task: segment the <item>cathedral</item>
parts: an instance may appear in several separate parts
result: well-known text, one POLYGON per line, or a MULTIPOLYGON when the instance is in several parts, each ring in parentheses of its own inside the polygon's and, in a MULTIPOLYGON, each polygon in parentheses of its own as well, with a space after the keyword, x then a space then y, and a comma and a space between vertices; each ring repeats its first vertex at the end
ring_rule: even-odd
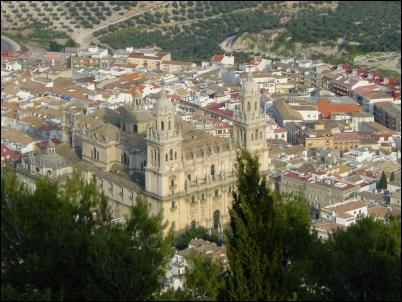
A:
POLYGON ((126 215, 138 194, 145 196, 152 214, 162 211, 165 219, 174 226, 175 231, 181 232, 192 226, 203 226, 213 231, 221 232, 224 225, 229 222, 228 210, 232 201, 232 192, 236 183, 235 165, 238 152, 242 147, 259 157, 260 173, 268 174, 270 164, 266 139, 266 123, 264 114, 260 108, 260 95, 258 85, 249 74, 247 80, 241 88, 240 96, 241 104, 233 114, 233 135, 231 139, 213 136, 202 130, 194 129, 191 124, 177 117, 175 107, 165 91, 161 91, 161 100, 156 103, 152 112, 145 110, 144 101, 139 95, 133 97, 133 101, 114 111, 106 108, 101 109, 90 115, 75 116, 65 113, 62 123, 63 143, 55 147, 55 152, 32 156, 24 159, 20 170, 25 170, 25 178, 30 174, 39 174, 61 176, 70 174, 75 169, 80 170, 87 181, 94 181, 108 198, 113 217, 117 218, 126 215), (45 156, 47 160, 33 160, 39 156, 45 156), (53 167, 45 166, 51 162, 53 167))

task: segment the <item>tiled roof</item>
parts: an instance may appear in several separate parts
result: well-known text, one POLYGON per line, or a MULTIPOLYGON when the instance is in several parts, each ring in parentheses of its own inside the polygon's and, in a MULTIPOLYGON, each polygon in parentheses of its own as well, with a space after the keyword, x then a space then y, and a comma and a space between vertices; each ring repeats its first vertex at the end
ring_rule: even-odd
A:
POLYGON ((224 56, 222 55, 214 55, 211 60, 213 62, 221 62, 223 60, 224 56))
POLYGON ((20 159, 21 158, 21 154, 20 153, 13 150, 6 146, 5 144, 1 143, 1 163, 2 165, 4 161, 7 160, 15 161, 20 159))
POLYGON ((368 208, 368 215, 371 217, 384 217, 382 218, 388 217, 390 213, 390 209, 384 206, 379 205, 377 206, 376 206, 368 208))
POLYGON ((339 229, 343 229, 346 227, 333 221, 327 220, 321 220, 323 221, 318 221, 313 224, 312 227, 315 229, 323 230, 327 232, 329 231, 333 231, 339 229))
POLYGON ((328 207, 326 208, 330 209, 338 214, 339 213, 344 213, 352 211, 357 209, 362 208, 366 206, 364 202, 360 201, 353 201, 355 202, 350 202, 345 204, 333 207, 328 207))
POLYGON ((351 103, 348 104, 344 103, 331 103, 330 101, 323 99, 321 99, 318 103, 318 110, 320 111, 324 118, 329 118, 331 112, 356 112, 361 111, 359 104, 355 104, 351 103))
POLYGON ((336 133, 333 135, 334 141, 351 140, 358 140, 360 136, 358 132, 346 132, 342 133, 336 133))

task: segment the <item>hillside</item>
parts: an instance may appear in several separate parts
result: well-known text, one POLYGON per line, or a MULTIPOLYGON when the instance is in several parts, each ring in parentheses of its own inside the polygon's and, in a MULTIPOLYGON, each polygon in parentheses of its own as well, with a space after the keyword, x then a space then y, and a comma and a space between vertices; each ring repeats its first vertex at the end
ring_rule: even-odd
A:
POLYGON ((164 1, 51 1, 1 1, 1 27, 3 33, 22 43, 29 48, 42 49, 48 49, 52 40, 58 43, 65 44, 70 36, 80 47, 86 47, 90 45, 93 39, 92 33, 114 23, 123 21, 137 14, 143 13, 150 9, 164 5, 164 1))
POLYGON ((155 45, 170 51, 177 58, 198 60, 208 58, 214 53, 222 52, 220 45, 226 38, 235 34, 248 33, 247 42, 237 39, 244 46, 233 50, 240 50, 257 54, 292 55, 303 53, 308 56, 314 55, 325 58, 338 58, 346 53, 365 53, 375 51, 400 51, 400 30, 401 6, 400 2, 350 2, 318 1, 314 2, 282 1, 265 2, 253 1, 241 2, 177 1, 165 6, 163 10, 150 12, 133 18, 95 34, 102 43, 118 48, 132 45, 140 47, 155 45))
POLYGON ((173 57, 177 59, 199 61, 209 58, 216 53, 231 52, 246 59, 250 55, 258 54, 272 57, 300 55, 319 58, 329 61, 345 60, 352 62, 355 56, 375 52, 400 52, 401 24, 401 3, 397 1, 224 1, 68 1, 61 2, 55 1, 32 2, 2 1, 2 33, 16 35, 15 27, 23 28, 19 41, 39 34, 31 28, 41 28, 43 23, 46 30, 41 32, 38 36, 46 36, 44 45, 54 39, 63 44, 70 37, 83 47, 93 43, 116 49, 132 46, 136 47, 157 46, 172 53, 173 57), (34 21, 27 24, 28 19, 34 21))

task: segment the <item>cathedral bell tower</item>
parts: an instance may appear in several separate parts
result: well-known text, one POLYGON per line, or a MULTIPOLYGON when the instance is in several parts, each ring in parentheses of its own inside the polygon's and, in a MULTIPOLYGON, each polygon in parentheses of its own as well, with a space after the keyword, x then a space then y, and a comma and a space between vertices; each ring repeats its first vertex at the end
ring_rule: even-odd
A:
POLYGON ((180 181, 182 177, 180 173, 182 169, 182 140, 181 129, 175 125, 175 107, 170 100, 166 92, 162 89, 160 101, 155 104, 153 115, 154 115, 154 121, 152 126, 148 128, 146 137, 147 143, 147 166, 145 170, 145 185, 148 192, 158 195, 160 198, 183 190, 183 181, 180 181))
POLYGON ((247 74, 247 79, 240 89, 240 107, 235 110, 233 117, 233 141, 242 148, 244 148, 254 155, 257 155, 260 165, 260 172, 268 172, 270 162, 269 157, 266 136, 266 122, 265 115, 260 108, 260 90, 258 84, 253 80, 251 71, 247 74))

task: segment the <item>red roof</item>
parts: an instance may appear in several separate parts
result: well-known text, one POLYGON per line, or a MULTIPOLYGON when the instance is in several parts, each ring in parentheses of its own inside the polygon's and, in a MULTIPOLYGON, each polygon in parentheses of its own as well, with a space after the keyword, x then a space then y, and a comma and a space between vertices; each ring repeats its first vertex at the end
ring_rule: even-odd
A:
POLYGON ((375 84, 370 84, 372 85, 361 86, 353 90, 353 93, 356 95, 363 95, 369 92, 373 91, 380 88, 379 87, 379 86, 375 84))
POLYGON ((321 99, 318 103, 318 109, 324 118, 330 118, 330 117, 331 112, 357 112, 361 111, 359 104, 349 103, 331 103, 330 101, 323 99, 321 99))
POLYGON ((52 138, 51 141, 56 145, 60 144, 62 142, 60 140, 56 138, 52 138))
POLYGON ((140 74, 137 72, 131 72, 133 73, 124 74, 120 77, 121 81, 130 81, 134 79, 140 78, 140 74))
POLYGON ((222 55, 214 55, 211 60, 211 61, 216 62, 221 62, 223 60, 224 56, 222 55))
POLYGON ((233 111, 230 111, 232 110, 221 108, 224 107, 223 104, 217 103, 210 103, 204 107, 205 110, 222 116, 224 117, 231 118, 233 117, 233 111))
POLYGON ((337 133, 333 135, 334 141, 351 140, 355 140, 359 139, 360 136, 358 132, 345 132, 343 133, 337 133))
MULTIPOLYGON (((47 148, 49 141, 50 140, 46 140, 42 141, 34 144, 40 149, 43 150, 47 148)), ((51 141, 56 145, 60 144, 61 142, 60 140, 56 138, 52 138, 51 141)))
POLYGON ((364 68, 358 67, 357 66, 356 71, 358 75, 362 75, 367 74, 367 72, 364 68))
POLYGON ((6 51, 1 51, 1 55, 2 59, 3 57, 7 58, 5 57, 11 58, 15 58, 19 56, 20 52, 16 52, 5 50, 6 51))
POLYGON ((18 152, 11 149, 5 145, 6 144, 1 143, 1 165, 3 165, 6 160, 8 160, 15 161, 20 159, 21 158, 21 154, 18 152))
POLYGON ((104 89, 108 90, 107 89, 111 90, 117 87, 119 83, 117 82, 112 82, 114 83, 110 83, 106 85, 105 85, 104 89))
POLYGON ((259 63, 263 60, 261 58, 255 57, 250 60, 250 65, 256 65, 261 64, 259 63))
POLYGON ((341 65, 343 70, 348 73, 351 73, 352 71, 351 67, 347 64, 343 64, 341 65))

